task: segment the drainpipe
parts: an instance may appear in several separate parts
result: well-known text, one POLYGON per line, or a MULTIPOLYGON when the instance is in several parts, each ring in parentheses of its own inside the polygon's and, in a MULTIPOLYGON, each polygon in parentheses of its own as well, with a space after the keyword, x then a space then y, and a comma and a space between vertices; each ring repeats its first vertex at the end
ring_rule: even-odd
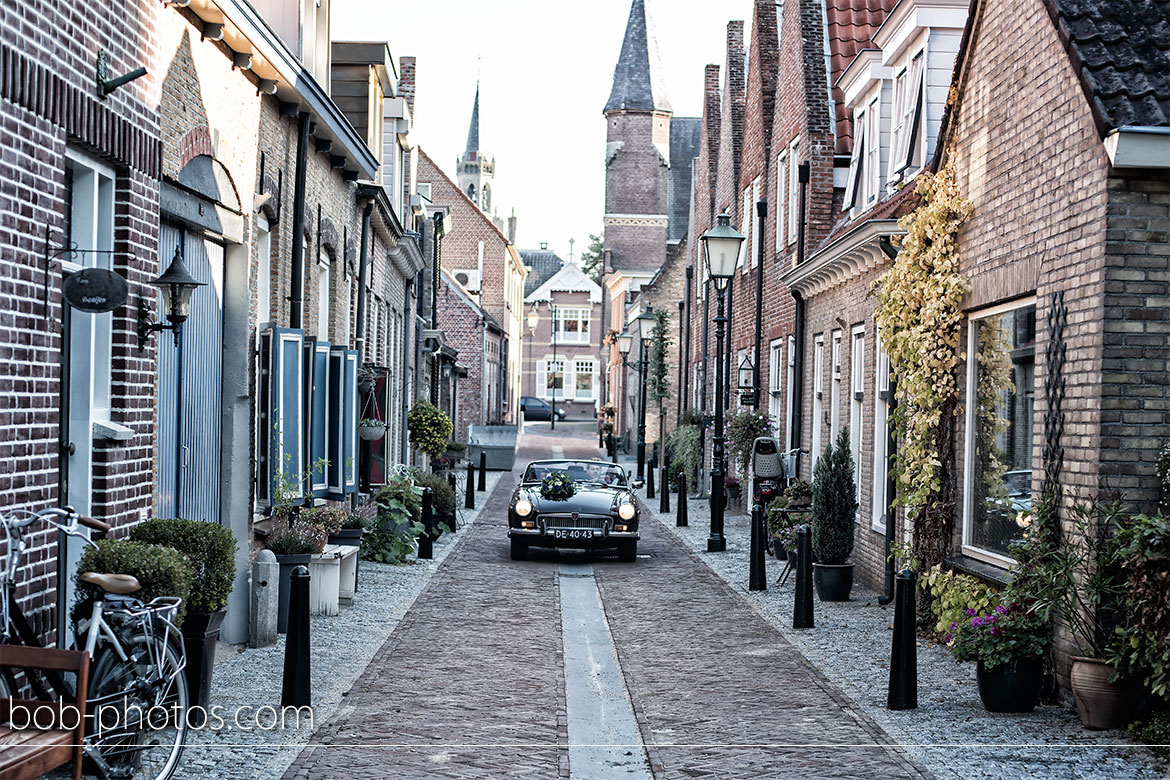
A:
MULTIPOLYGON (((410 375, 408 369, 408 357, 411 340, 413 336, 412 330, 413 316, 411 311, 410 300, 413 293, 413 278, 404 280, 404 295, 403 320, 404 336, 402 342, 402 352, 400 356, 403 365, 400 399, 401 420, 406 420, 409 409, 409 395, 410 375)), ((400 437, 400 463, 408 464, 409 451, 406 434, 400 437)))
POLYGON ((732 370, 734 349, 733 345, 730 313, 734 311, 733 304, 735 281, 734 277, 728 281, 726 292, 728 319, 725 363, 718 369, 724 372, 723 385, 724 391, 724 410, 729 412, 731 399, 733 394, 732 390, 733 386, 730 382, 733 375, 732 370))
MULTIPOLYGON (((678 388, 678 398, 676 408, 676 425, 680 423, 684 407, 685 389, 686 362, 680 353, 679 367, 678 388)), ((681 349, 685 341, 685 319, 684 315, 685 305, 685 299, 679 299, 678 304, 680 337, 678 342, 681 349)))
POLYGON ((364 361, 365 337, 368 252, 369 236, 373 206, 373 201, 367 201, 362 214, 359 259, 357 300, 356 309, 355 338, 354 342, 356 350, 359 354, 359 360, 364 361))
POLYGON ((692 289, 694 270, 694 266, 687 266, 685 280, 684 334, 683 345, 683 362, 684 369, 681 387, 683 398, 682 407, 684 411, 690 410, 691 406, 689 390, 689 381, 692 368, 690 364, 691 336, 692 289))
MULTIPOLYGON (((895 565, 891 553, 896 541, 896 511, 893 505, 896 499, 897 483, 895 470, 896 452, 896 440, 893 428, 887 424, 887 474, 884 513, 885 517, 885 552, 886 564, 885 568, 884 595, 879 598, 879 604, 886 605, 893 600, 895 588, 895 565)), ((891 417, 897 408, 896 383, 891 375, 888 384, 887 392, 891 417)), ((896 260, 898 251, 887 238, 882 238, 879 243, 883 252, 891 262, 896 260)))
POLYGON ((306 179, 309 127, 309 114, 301 111, 298 115, 298 134, 293 203, 291 262, 290 295, 290 327, 294 329, 302 329, 303 321, 302 309, 304 281, 303 273, 304 231, 306 188, 306 179))
MULTIPOLYGON (((795 304, 795 340, 794 349, 795 353, 793 397, 793 407, 791 417, 791 440, 797 450, 801 447, 805 329, 805 302, 802 295, 797 291, 791 291, 795 304)), ((798 168, 798 181, 800 185, 799 206, 801 218, 798 222, 797 257, 797 266, 802 265, 804 261, 807 212, 807 193, 811 170, 811 162, 801 162, 798 168)), ((796 472, 800 475, 800 460, 798 451, 796 460, 796 472)))
MULTIPOLYGON (((711 320, 710 309, 711 285, 709 277, 705 283, 703 322, 703 379, 700 389, 700 409, 705 414, 706 410, 708 381, 711 375, 710 366, 708 361, 709 339, 709 331, 711 320)), ((699 459, 700 471, 705 471, 704 466, 706 455, 706 426, 700 426, 700 455, 699 459)), ((705 497, 707 493, 707 474, 702 474, 700 479, 701 485, 697 486, 696 493, 699 497, 705 497)))
POLYGON ((754 389, 753 394, 755 410, 759 412, 761 405, 761 385, 760 376, 762 329, 762 313, 764 254, 763 227, 766 223, 767 209, 767 201, 762 199, 756 202, 756 208, 761 228, 755 237, 759 248, 756 281, 755 332, 755 339, 753 381, 754 389))

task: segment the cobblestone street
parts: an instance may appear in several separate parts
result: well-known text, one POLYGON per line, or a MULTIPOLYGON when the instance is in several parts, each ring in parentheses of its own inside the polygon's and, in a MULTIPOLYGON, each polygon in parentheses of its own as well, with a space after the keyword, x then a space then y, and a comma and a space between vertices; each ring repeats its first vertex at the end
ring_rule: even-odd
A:
MULTIPOLYGON (((591 561, 617 658, 654 778, 931 777, 889 744, 889 737, 800 656, 786 640, 653 520, 646 518, 638 563, 622 564, 608 557, 534 551, 526 562, 509 560, 504 515, 515 477, 505 474, 463 539, 360 678, 331 722, 324 724, 286 773, 285 778, 535 778, 624 776, 570 763, 570 745, 577 745, 566 712, 566 689, 589 681, 565 678, 558 563, 591 561)), ((516 458, 518 467, 538 457, 595 455, 590 436, 533 431, 527 433, 516 458)), ((644 747, 633 744, 624 746, 635 763, 644 747)))

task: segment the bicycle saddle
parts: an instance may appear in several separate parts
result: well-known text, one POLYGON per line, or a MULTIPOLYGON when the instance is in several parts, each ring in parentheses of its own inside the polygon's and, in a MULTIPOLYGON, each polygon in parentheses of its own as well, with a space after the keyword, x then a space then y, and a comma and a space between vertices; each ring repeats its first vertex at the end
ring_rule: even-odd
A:
POLYGON ((89 572, 80 575, 79 581, 99 588, 105 592, 117 595, 127 595, 138 591, 141 587, 139 582, 133 575, 107 574, 89 572))

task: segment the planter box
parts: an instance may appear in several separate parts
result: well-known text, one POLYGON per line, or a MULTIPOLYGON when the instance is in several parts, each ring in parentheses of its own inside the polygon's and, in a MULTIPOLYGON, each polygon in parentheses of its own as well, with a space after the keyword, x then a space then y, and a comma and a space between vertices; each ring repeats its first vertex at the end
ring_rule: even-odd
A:
POLYGON ((312 555, 309 565, 310 577, 310 614, 334 616, 339 614, 340 580, 341 557, 338 545, 327 545, 322 553, 312 555))
POLYGON ((486 455, 486 467, 490 470, 510 471, 515 465, 515 449, 518 432, 517 426, 473 426, 468 428, 468 456, 478 468, 481 451, 486 455))
POLYGON ((357 587, 357 577, 359 557, 359 547, 355 545, 337 545, 338 553, 340 560, 338 597, 342 603, 351 603, 357 587))

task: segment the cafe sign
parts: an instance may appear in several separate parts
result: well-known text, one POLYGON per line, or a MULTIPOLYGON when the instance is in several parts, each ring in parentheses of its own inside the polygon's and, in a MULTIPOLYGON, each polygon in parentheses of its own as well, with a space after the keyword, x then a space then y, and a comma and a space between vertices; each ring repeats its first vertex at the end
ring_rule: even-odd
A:
POLYGON ((73 308, 83 312, 94 313, 102 313, 111 311, 124 304, 128 296, 128 286, 126 280, 116 272, 105 269, 91 267, 69 274, 64 280, 62 288, 63 297, 73 308))

